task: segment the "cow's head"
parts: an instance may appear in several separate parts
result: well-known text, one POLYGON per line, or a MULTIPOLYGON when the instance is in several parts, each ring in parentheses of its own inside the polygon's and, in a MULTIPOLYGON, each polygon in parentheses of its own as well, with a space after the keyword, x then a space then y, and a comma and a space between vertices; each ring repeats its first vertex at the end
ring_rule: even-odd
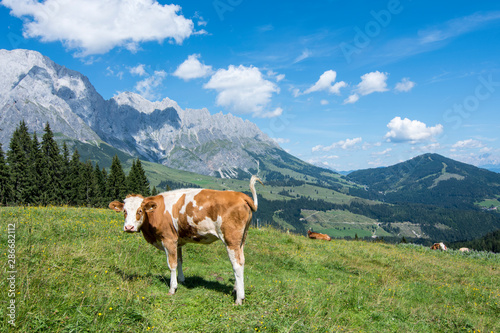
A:
POLYGON ((123 203, 118 201, 114 201, 109 204, 109 208, 114 210, 117 212, 124 212, 125 221, 124 226, 124 231, 132 233, 133 232, 139 232, 145 218, 145 213, 153 211, 156 207, 156 203, 153 201, 148 201, 140 195, 131 194, 127 196, 123 203))

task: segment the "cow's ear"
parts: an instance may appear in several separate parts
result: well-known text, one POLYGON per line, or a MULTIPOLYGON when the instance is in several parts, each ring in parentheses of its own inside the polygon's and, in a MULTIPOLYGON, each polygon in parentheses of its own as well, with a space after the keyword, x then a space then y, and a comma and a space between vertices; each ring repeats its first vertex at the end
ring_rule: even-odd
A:
POLYGON ((124 207, 124 203, 118 202, 120 201, 113 201, 107 206, 111 209, 116 211, 117 212, 122 212, 124 207))
POLYGON ((153 212, 157 207, 157 206, 156 202, 152 201, 147 201, 149 202, 144 203, 143 207, 144 211, 150 213, 148 212, 153 212))

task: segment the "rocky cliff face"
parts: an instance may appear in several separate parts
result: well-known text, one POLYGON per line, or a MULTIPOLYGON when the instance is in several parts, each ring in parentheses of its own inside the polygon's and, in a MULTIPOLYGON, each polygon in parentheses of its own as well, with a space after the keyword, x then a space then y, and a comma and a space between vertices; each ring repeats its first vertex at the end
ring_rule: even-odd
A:
POLYGON ((38 52, 26 50, 0 51, 0 142, 6 147, 14 130, 21 120, 25 120, 30 130, 42 133, 45 123, 49 123, 54 132, 59 132, 70 138, 87 142, 96 142, 102 140, 124 151, 147 160, 164 164, 171 167, 203 174, 225 177, 235 177, 240 173, 250 169, 257 169, 257 156, 274 156, 279 157, 275 152, 281 150, 278 145, 265 134, 254 124, 232 115, 219 113, 212 116, 207 109, 196 110, 180 108, 176 102, 167 98, 158 102, 152 102, 135 93, 124 92, 107 101, 103 99, 84 75, 57 64, 38 52))

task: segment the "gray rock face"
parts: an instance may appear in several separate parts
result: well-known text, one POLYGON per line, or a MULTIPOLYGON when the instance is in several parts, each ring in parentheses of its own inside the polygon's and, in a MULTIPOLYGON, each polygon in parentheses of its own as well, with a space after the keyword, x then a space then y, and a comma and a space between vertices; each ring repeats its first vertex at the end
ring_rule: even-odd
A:
POLYGON ((59 132, 71 138, 90 143, 102 140, 124 151, 147 160, 160 163, 175 168, 203 174, 224 177, 236 177, 240 171, 259 168, 255 156, 267 156, 280 147, 254 124, 232 115, 219 113, 212 116, 207 109, 183 109, 174 101, 166 98, 161 101, 152 102, 135 93, 124 92, 107 101, 103 99, 84 75, 57 64, 38 52, 26 50, 0 50, 0 142, 6 147, 14 130, 21 120, 25 119, 30 131, 42 132, 47 121, 54 132, 59 132))

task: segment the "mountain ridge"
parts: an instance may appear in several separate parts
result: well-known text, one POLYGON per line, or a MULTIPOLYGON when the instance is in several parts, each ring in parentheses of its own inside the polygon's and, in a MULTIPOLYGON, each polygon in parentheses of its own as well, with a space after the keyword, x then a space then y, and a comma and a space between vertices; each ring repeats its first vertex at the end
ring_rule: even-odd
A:
MULTIPOLYGON (((54 132, 78 141, 96 144, 103 141, 130 155, 178 169, 224 178, 241 177, 246 174, 258 172, 263 164, 275 170, 274 163, 283 164, 284 159, 291 159, 284 150, 253 123, 230 114, 217 113, 212 115, 207 109, 183 109, 174 101, 168 98, 156 102, 152 102, 133 92, 122 92, 107 101, 97 92, 87 77, 80 73, 57 64, 47 57, 35 51, 17 49, 12 51, 0 50, 0 144, 7 145, 13 131, 22 119, 26 122, 30 131, 42 132, 47 121, 54 132)), ((308 163, 301 161, 303 169, 310 168, 308 163)))
POLYGON ((427 204, 434 204, 455 207, 466 205, 473 206, 475 202, 490 198, 500 197, 500 174, 451 159, 438 154, 427 153, 389 167, 368 169, 355 171, 346 176, 348 180, 367 187, 372 193, 389 202, 411 202, 427 204))

